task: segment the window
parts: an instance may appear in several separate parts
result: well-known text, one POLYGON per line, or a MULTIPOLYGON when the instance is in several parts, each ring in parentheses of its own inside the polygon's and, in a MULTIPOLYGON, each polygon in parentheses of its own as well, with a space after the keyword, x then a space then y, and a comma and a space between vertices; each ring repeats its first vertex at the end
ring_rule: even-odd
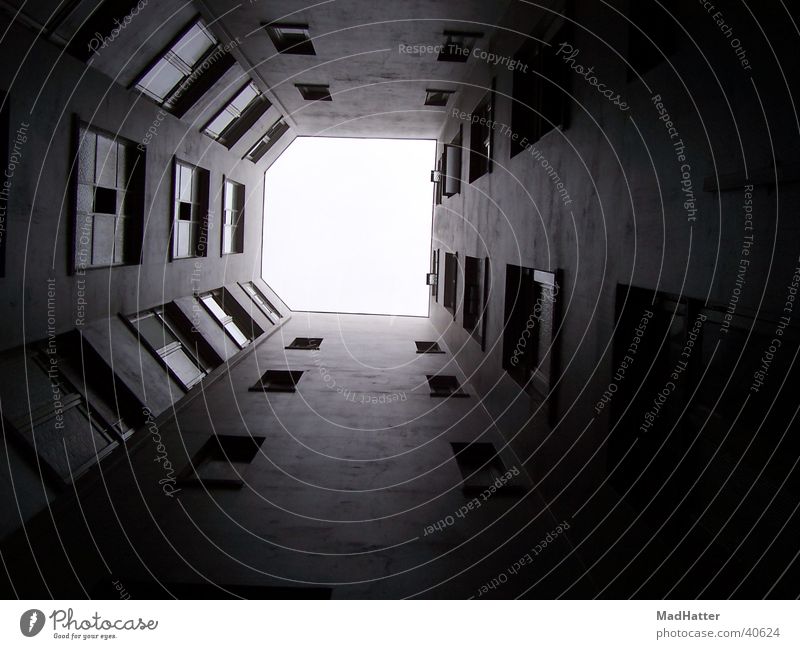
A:
POLYGON ((209 171, 176 160, 174 170, 174 204, 172 244, 172 259, 206 256, 208 230, 207 229, 209 188, 209 171))
POLYGON ((301 94, 304 100, 309 101, 332 101, 329 84, 295 84, 297 89, 301 94))
POLYGON ((443 34, 444 38, 444 43, 442 47, 437 60, 441 62, 451 62, 464 63, 468 60, 477 40, 483 37, 483 34, 479 32, 469 32, 450 30, 445 30, 443 34))
POLYGON ((427 89, 424 105, 442 107, 446 106, 450 97, 456 91, 452 90, 427 89))
POLYGON ((469 183, 473 182, 491 170, 493 150, 493 132, 494 94, 491 90, 481 101, 472 113, 472 122, 470 128, 470 149, 469 172, 469 183))
POLYGON ((77 269, 139 263, 141 254, 144 195, 144 168, 145 154, 139 151, 133 142, 82 124, 78 128, 77 175, 75 204, 76 216, 73 266, 77 269))
POLYGON ((218 435, 210 438, 200 449, 178 479, 179 484, 184 487, 203 486, 207 488, 241 488, 244 484, 243 476, 257 454, 265 439, 264 437, 235 436, 231 435, 218 435))
POLYGON ((421 354, 443 354, 445 353, 439 346, 438 342, 432 341, 415 341, 416 349, 416 353, 421 354))
POLYGON ((214 118, 203 128, 203 132, 229 148, 235 145, 241 138, 269 108, 271 104, 263 95, 253 82, 248 82, 214 118))
POLYGON ((314 46, 310 36, 309 28, 307 24, 284 23, 273 23, 265 27, 267 33, 277 51, 283 54, 308 55, 316 55, 314 46))
POLYGON ((442 201, 443 191, 443 185, 444 177, 443 173, 444 161, 443 162, 444 154, 444 149, 437 160, 436 169, 431 172, 431 180, 434 184, 434 205, 440 205, 442 201))
POLYGON ((229 179, 225 179, 223 191, 222 245, 222 254, 243 253, 244 222, 245 186, 229 179))
POLYGON ((180 117, 235 63, 233 57, 221 48, 202 20, 198 20, 189 25, 172 43, 167 49, 150 64, 134 85, 141 92, 180 117))
POLYGON ((499 482, 502 486, 497 489, 499 493, 517 492, 523 489, 521 485, 508 484, 511 477, 518 475, 519 471, 507 471, 505 464, 492 443, 484 442, 473 442, 469 443, 450 443, 463 479, 463 488, 465 492, 483 491, 499 482))
POLYGON ((674 16, 679 4, 673 0, 662 0, 664 8, 653 0, 638 0, 630 5, 630 19, 632 23, 628 28, 628 52, 627 61, 629 65, 628 81, 633 80, 637 75, 643 75, 674 53, 676 45, 677 30, 674 16))
POLYGON ((557 355, 554 345, 554 333, 556 329, 558 284, 555 273, 511 265, 507 265, 506 272, 505 305, 505 323, 503 337, 503 367, 518 384, 540 396, 547 396, 550 390, 553 360, 557 355))
POLYGON ((284 120, 281 118, 274 123, 263 137, 246 153, 244 157, 251 162, 256 163, 266 154, 275 143, 289 128, 284 120))
POLYGON ((197 357, 190 351, 190 347, 186 342, 181 340, 179 330, 171 326, 163 308, 157 308, 126 318, 135 332, 141 344, 145 345, 162 363, 166 368, 171 376, 187 391, 202 380, 206 373, 197 357))
POLYGON ((290 345, 285 347, 285 349, 300 350, 319 350, 321 344, 323 340, 322 338, 295 338, 290 345))
POLYGON ((489 257, 484 259, 466 256, 464 264, 464 289, 463 326, 478 343, 485 349, 486 326, 486 305, 488 296, 489 278, 489 257))
POLYGON ((445 271, 444 294, 443 306, 447 309, 455 316, 457 305, 458 253, 445 253, 445 271))
POLYGON ((524 69, 515 69, 513 77, 512 130, 519 135, 516 139, 511 139, 511 157, 515 156, 556 128, 566 129, 568 122, 569 98, 567 94, 569 79, 569 69, 556 54, 557 44, 571 41, 571 31, 566 24, 549 40, 550 45, 543 44, 531 37, 514 57, 525 63, 524 69))
POLYGON ((239 284, 242 288, 267 318, 270 322, 275 323, 281 319, 282 315, 266 297, 260 289, 252 282, 248 282, 239 284))
POLYGON ((221 291, 213 291, 200 296, 199 299, 212 316, 223 328, 241 350, 248 345, 251 339, 243 332, 243 323, 237 323, 233 316, 225 308, 221 291))
POLYGON ((84 398, 62 374, 54 360, 52 348, 48 347, 38 351, 28 348, 20 348, 0 355, 0 398, 3 416, 8 425, 22 443, 26 444, 42 463, 42 468, 63 485, 69 484, 109 452, 121 439, 112 423, 102 420, 95 411, 89 409, 84 398))
POLYGON ((440 253, 440 249, 435 249, 432 254, 432 271, 429 275, 428 279, 428 283, 431 287, 431 292, 435 300, 438 302, 439 288, 438 290, 439 283, 440 253))
POLYGON ((426 375, 431 392, 430 397, 445 397, 443 398, 454 397, 465 398, 469 396, 462 388, 457 378, 451 375, 426 375))
POLYGON ((260 379, 256 384, 249 389, 250 391, 261 392, 296 392, 296 386, 305 371, 299 370, 295 371, 289 370, 268 370, 260 379))
POLYGON ((461 183, 462 153, 462 136, 460 128, 459 133, 450 143, 444 146, 443 161, 443 187, 442 192, 444 196, 449 197, 460 193, 461 183))

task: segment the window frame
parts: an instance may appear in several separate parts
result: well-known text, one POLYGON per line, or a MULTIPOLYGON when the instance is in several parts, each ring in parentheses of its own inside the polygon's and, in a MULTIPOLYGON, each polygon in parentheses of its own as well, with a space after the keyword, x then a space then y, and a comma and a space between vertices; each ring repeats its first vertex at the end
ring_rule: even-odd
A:
POLYGON ((240 350, 245 348, 253 342, 253 338, 247 335, 242 327, 242 323, 238 322, 235 316, 225 308, 221 289, 209 291, 197 295, 197 299, 216 322, 220 325, 227 335, 240 350), (212 300, 224 315, 224 317, 215 312, 216 311, 207 304, 206 299, 212 300), (238 332, 245 340, 241 343, 236 337, 235 332, 238 332))
POLYGON ((246 189, 245 185, 233 180, 229 177, 223 176, 223 186, 221 212, 221 218, 220 255, 224 256, 236 254, 242 254, 244 251, 244 234, 246 206, 246 189), (230 186, 238 188, 237 193, 241 191, 241 204, 239 208, 234 207, 230 211, 227 207, 228 186, 230 186), (226 223, 227 215, 229 211, 238 213, 238 218, 232 223, 226 223), (226 235, 231 238, 231 250, 226 253, 226 235))
POLYGON ((177 157, 173 157, 172 215, 170 246, 170 261, 206 257, 208 252, 209 221, 210 179, 210 174, 209 170, 187 162, 177 157), (195 177, 198 184, 197 190, 200 194, 197 201, 181 201, 181 187, 180 170, 181 166, 191 171, 193 177, 191 191, 194 199, 195 185, 195 177), (177 254, 177 247, 181 240, 180 223, 190 223, 190 254, 177 254), (192 218, 188 219, 180 219, 180 203, 187 203, 196 209, 199 218, 194 218, 195 210, 191 210, 192 218), (194 233, 195 227, 199 232, 194 233))
POLYGON ((480 178, 492 172, 495 147, 494 130, 493 126, 495 111, 495 84, 493 80, 492 87, 481 99, 472 112, 472 121, 470 128, 469 183, 473 183, 480 178))

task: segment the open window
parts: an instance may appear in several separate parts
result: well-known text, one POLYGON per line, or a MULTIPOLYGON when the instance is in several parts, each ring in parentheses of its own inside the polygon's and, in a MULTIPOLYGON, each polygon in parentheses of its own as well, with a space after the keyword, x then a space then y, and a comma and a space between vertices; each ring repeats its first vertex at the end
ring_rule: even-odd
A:
POLYGON ((252 282, 240 283, 240 285, 260 311, 265 315, 270 322, 274 324, 279 321, 282 317, 280 312, 256 285, 252 282))
POLYGON ((199 296, 199 299, 209 313, 226 332, 229 336, 241 350, 251 342, 251 338, 244 332, 248 330, 246 323, 242 321, 242 317, 236 318, 225 306, 223 294, 221 290, 216 290, 199 296))
POLYGON ((424 105, 428 106, 445 107, 447 104, 450 98, 455 92, 454 90, 427 89, 424 105))
POLYGON ((304 55, 311 56, 316 55, 308 24, 300 23, 272 23, 265 26, 266 32, 278 52, 284 54, 304 55))
POLYGON ((327 84, 295 84, 295 86, 305 101, 332 101, 332 97, 330 93, 330 86, 327 84))
POLYGON ((210 89, 235 62, 231 54, 223 49, 202 20, 194 20, 173 40, 174 41, 151 62, 133 85, 137 89, 180 118, 210 89))
POLYGON ((530 37, 514 57, 525 64, 524 69, 515 69, 513 76, 512 131, 519 137, 511 139, 511 158, 540 140, 544 135, 557 128, 567 129, 569 116, 569 98, 568 94, 569 74, 568 67, 556 53, 558 44, 571 41, 571 24, 564 22, 563 17, 548 23, 545 29, 536 30, 544 43, 538 38, 530 37))
POLYGON ((462 157, 462 137, 461 128, 459 128, 459 132, 449 144, 444 145, 442 176, 443 174, 442 187, 443 196, 450 197, 460 193, 461 183, 462 157))
POLYGON ((189 342, 182 337, 179 329, 173 326, 163 308, 155 308, 126 318, 139 340, 164 366, 172 377, 186 392, 202 380, 206 374, 206 370, 198 357, 192 349, 189 342))
POLYGON ((262 376, 257 383, 248 389, 252 392, 288 392, 292 393, 296 392, 296 387, 304 372, 303 370, 268 370, 262 376))
POLYGON ((463 316, 463 326, 474 340, 481 345, 481 349, 485 351, 486 333, 486 313, 489 285, 489 258, 480 258, 465 256, 464 269, 464 293, 463 316))
POLYGON ((221 251, 221 255, 242 253, 244 249, 244 219, 245 197, 245 186, 229 179, 224 179, 223 196, 221 251))
POLYGON ((253 82, 248 82, 203 128, 203 132, 228 148, 233 147, 241 138, 272 105, 253 82))
POLYGON ((559 313, 558 300, 559 285, 556 273, 512 265, 506 265, 505 307, 505 322, 503 336, 503 367, 516 382, 531 394, 543 398, 550 393, 554 362, 558 356, 554 338, 559 313))
POLYGON ((458 252, 454 253, 445 253, 445 272, 443 292, 443 306, 455 316, 457 308, 458 266, 458 252))
POLYGON ((209 180, 209 171, 175 159, 174 168, 174 189, 172 245, 172 259, 206 256, 208 232, 209 180))
POLYGON ((142 246, 145 163, 145 154, 131 141, 81 123, 78 128, 77 156, 76 161, 74 244, 73 270, 80 271, 88 268, 140 263, 142 246))
POLYGON ((85 399, 70 381, 59 370, 55 347, 46 346, 41 350, 18 348, 0 355, 0 410, 5 421, 5 428, 14 432, 22 443, 38 458, 39 466, 61 485, 68 485, 113 449, 122 438, 112 422, 103 420, 95 411, 89 409, 85 399))
POLYGON ((426 376, 430 389, 430 397, 447 398, 453 397, 460 398, 465 398, 470 397, 468 393, 464 391, 457 377, 452 375, 435 374, 426 376))
POLYGON ((299 350, 312 351, 319 350, 322 342, 324 338, 311 338, 299 337, 301 338, 296 338, 284 349, 291 350, 299 350))
POLYGON ((494 91, 489 91, 473 110, 470 131, 469 182, 473 182, 487 173, 491 172, 493 151, 494 99, 494 91))
POLYGON ((259 437, 224 435, 215 435, 208 440, 195 455, 177 480, 181 487, 195 487, 237 489, 244 485, 244 476, 266 438, 259 437))
POLYGON ((254 163, 258 162, 272 147, 289 128, 283 118, 279 118, 270 128, 265 135, 256 142, 245 154, 244 159, 254 163))

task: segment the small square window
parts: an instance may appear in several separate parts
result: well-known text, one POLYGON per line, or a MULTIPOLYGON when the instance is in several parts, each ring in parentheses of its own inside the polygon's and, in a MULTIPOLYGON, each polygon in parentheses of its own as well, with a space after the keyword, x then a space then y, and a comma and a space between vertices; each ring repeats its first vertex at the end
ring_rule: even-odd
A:
POLYGON ((432 341, 416 341, 415 343, 417 351, 416 353, 421 354, 427 353, 430 354, 443 354, 446 352, 440 348, 438 342, 432 341))
POLYGON ((435 397, 458 397, 465 398, 469 396, 462 388, 457 378, 451 375, 440 375, 427 375, 427 379, 431 390, 430 396, 435 397))
POLYGON ((255 392, 296 392, 296 386, 305 371, 299 370, 269 370, 262 375, 258 382, 248 390, 255 392))
POLYGON ((301 94, 304 100, 309 101, 332 101, 329 85, 323 84, 296 84, 296 87, 301 94))
POLYGON ((188 467, 182 472, 179 482, 182 486, 197 486, 229 488, 241 488, 244 484, 243 475, 256 455, 265 438, 240 436, 222 435, 210 438, 192 459, 188 467))
POLYGON ((317 55, 310 35, 308 24, 275 23, 266 26, 265 29, 275 48, 282 54, 309 55, 317 55))
POLYGON ((456 91, 450 90, 427 89, 426 92, 426 96, 424 104, 428 106, 438 106, 442 107, 446 106, 450 97, 456 91))
POLYGON ((463 479, 463 492, 483 491, 499 482, 503 485, 498 490, 499 494, 507 494, 521 490, 521 486, 509 482, 511 475, 492 443, 484 442, 474 442, 470 443, 450 443, 463 479))
POLYGON ((439 62, 451 62, 464 63, 468 60, 477 40, 483 37, 483 34, 479 32, 466 32, 449 30, 445 30, 443 34, 445 40, 438 58, 439 62))
POLYGON ((289 130, 289 127, 281 117, 272 125, 263 138, 259 139, 253 147, 245 154, 244 158, 254 163, 258 162, 269 150, 281 136, 289 130))
POLYGON ((319 350, 321 344, 323 340, 322 338, 295 338, 290 345, 285 347, 285 349, 302 350, 319 350))

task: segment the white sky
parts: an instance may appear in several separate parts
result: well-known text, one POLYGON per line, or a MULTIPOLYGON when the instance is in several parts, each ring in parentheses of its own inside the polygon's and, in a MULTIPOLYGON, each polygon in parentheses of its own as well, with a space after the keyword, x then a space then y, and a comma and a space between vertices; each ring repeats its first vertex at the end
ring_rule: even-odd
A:
POLYGON ((424 277, 429 270, 433 187, 429 171, 435 167, 435 142, 431 140, 394 140, 302 137, 295 140, 266 173, 262 277, 293 310, 369 313, 427 316, 429 290, 424 277))

